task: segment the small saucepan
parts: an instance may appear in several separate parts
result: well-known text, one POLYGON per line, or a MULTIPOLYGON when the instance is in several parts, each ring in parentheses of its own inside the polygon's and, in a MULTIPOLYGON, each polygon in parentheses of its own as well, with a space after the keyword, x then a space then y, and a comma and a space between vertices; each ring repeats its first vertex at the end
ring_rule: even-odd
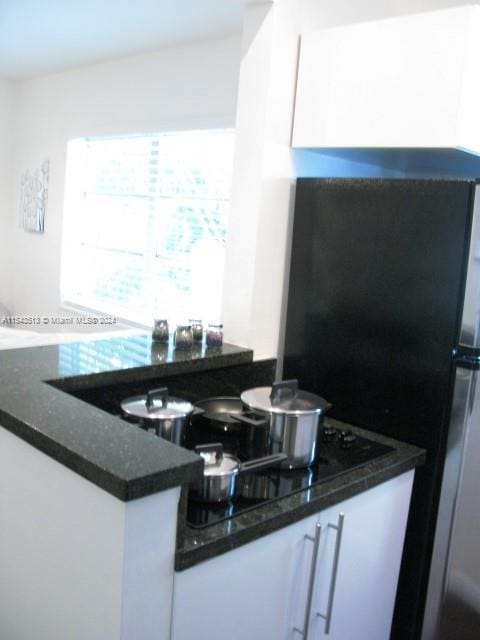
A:
POLYGON ((169 395, 167 386, 149 391, 146 395, 135 396, 122 401, 121 406, 123 415, 127 420, 136 424, 145 430, 153 432, 157 435, 178 445, 183 446, 185 442, 186 430, 190 417, 194 411, 193 405, 189 402, 169 395))
POLYGON ((211 443, 213 444, 198 445, 194 450, 204 459, 204 467, 203 478, 201 482, 191 486, 189 495, 195 500, 210 503, 226 502, 240 493, 238 479, 240 475, 261 469, 283 461, 287 457, 283 453, 271 455, 241 463, 235 456, 224 453, 222 443, 211 443))

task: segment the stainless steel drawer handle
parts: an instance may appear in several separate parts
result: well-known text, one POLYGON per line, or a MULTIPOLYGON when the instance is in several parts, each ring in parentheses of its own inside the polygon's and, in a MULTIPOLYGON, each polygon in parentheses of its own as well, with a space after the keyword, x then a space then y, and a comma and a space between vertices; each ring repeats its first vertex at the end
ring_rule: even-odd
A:
POLYGON ((305 612, 303 630, 295 626, 293 630, 303 636, 304 640, 308 640, 309 629, 311 613, 313 595, 318 557, 321 534, 321 524, 317 523, 315 527, 315 533, 314 537, 305 534, 305 539, 313 542, 312 558, 309 578, 305 612))
POLYGON ((335 591, 338 569, 339 559, 341 544, 344 521, 344 514, 340 512, 337 525, 329 523, 327 526, 337 531, 331 579, 326 614, 321 614, 317 612, 317 616, 323 618, 325 621, 324 633, 329 634, 330 630, 332 615, 335 591))

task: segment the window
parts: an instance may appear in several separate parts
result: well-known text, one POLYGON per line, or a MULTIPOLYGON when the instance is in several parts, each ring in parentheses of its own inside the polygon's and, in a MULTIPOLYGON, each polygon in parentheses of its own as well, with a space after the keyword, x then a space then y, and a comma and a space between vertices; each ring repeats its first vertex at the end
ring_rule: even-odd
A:
POLYGON ((64 304, 84 307, 150 326, 154 317, 165 317, 176 322, 197 316, 205 322, 219 320, 232 165, 234 134, 232 130, 213 130, 108 138, 73 139, 68 145, 65 208, 62 255, 61 297, 64 304))

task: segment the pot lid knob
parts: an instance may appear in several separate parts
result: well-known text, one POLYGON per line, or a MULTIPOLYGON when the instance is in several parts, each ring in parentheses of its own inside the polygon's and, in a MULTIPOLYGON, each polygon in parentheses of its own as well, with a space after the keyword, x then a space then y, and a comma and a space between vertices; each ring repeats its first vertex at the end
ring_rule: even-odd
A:
POLYGON ((291 379, 293 380, 288 380, 276 382, 273 383, 271 388, 270 399, 273 405, 285 399, 292 399, 298 394, 299 384, 297 379, 291 379))
POLYGON ((146 397, 146 406, 149 412, 155 409, 155 400, 160 400, 162 409, 168 405, 168 399, 169 395, 167 387, 163 387, 155 389, 148 391, 146 397))
POLYGON ((206 467, 221 464, 223 457, 223 445, 220 443, 212 443, 210 444, 197 445, 195 448, 195 452, 203 458, 206 467))

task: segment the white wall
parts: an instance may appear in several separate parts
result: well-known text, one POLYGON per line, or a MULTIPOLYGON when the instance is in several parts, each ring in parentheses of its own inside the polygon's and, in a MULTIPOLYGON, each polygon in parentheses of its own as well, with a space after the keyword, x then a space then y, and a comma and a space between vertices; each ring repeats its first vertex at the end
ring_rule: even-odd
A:
MULTIPOLYGON (((225 275, 223 309, 222 313, 227 340, 253 348, 257 358, 281 355, 283 309, 285 305, 295 180, 299 170, 298 164, 290 149, 299 37, 301 33, 325 27, 443 8, 465 4, 460 0, 365 0, 361 2, 317 0, 246 0, 237 112, 237 144, 234 165, 234 179, 225 275)), ((357 175, 366 169, 358 163, 323 157, 318 154, 318 175, 345 175, 357 175)), ((311 156, 306 160, 309 176, 314 174, 315 157, 311 156)), ((371 175, 379 175, 378 167, 371 167, 371 175)))
POLYGON ((236 128, 237 141, 235 155, 222 314, 227 339, 232 342, 254 348, 256 357, 275 356, 277 350, 290 205, 292 200, 293 170, 290 148, 290 135, 295 85, 299 24, 298 2, 281 0, 272 9, 270 3, 255 3, 247 6, 245 11, 242 58, 240 73, 236 128))
POLYGON ((10 236, 12 224, 11 193, 11 140, 12 118, 11 106, 12 86, 9 81, 0 79, 0 205, 0 304, 9 307, 11 301, 10 278, 10 236))
POLYGON ((75 137, 196 128, 229 127, 234 125, 240 49, 240 38, 232 36, 221 40, 192 44, 135 57, 89 66, 66 72, 17 83, 14 94, 15 117, 13 159, 13 209, 18 211, 20 194, 20 176, 27 169, 34 169, 47 157, 50 161, 50 187, 44 234, 27 233, 15 225, 13 232, 12 284, 14 312, 21 314, 38 315, 67 314, 59 309, 60 256, 66 151, 67 140, 75 137))

